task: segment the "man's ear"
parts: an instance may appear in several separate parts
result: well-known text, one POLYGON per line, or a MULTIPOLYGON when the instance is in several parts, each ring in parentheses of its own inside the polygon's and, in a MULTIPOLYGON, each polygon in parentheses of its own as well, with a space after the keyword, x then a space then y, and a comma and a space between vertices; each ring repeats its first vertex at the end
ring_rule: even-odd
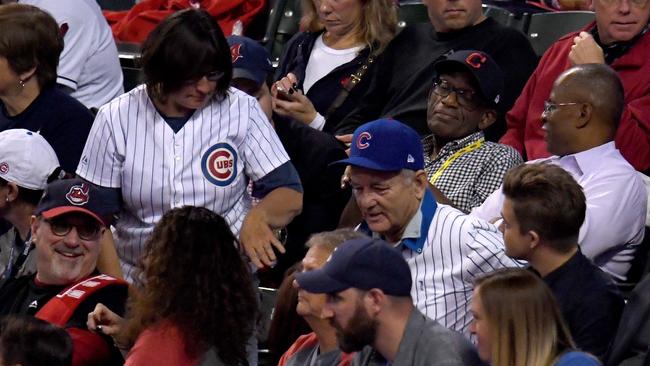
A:
POLYGON ((38 233, 40 226, 40 221, 36 216, 32 215, 30 219, 31 234, 33 238, 34 237, 39 234, 38 233))
POLYGON ((386 296, 381 289, 374 288, 366 291, 364 299, 364 304, 368 313, 373 316, 380 312, 386 299, 386 296))
POLYGON ((537 248, 540 244, 540 238, 537 232, 533 230, 528 230, 527 234, 529 241, 529 246, 531 250, 537 248))
POLYGON ((478 124, 478 129, 482 131, 483 130, 484 130, 495 122, 497 117, 497 113, 496 110, 492 109, 486 109, 483 113, 480 120, 478 124))
POLYGON ((419 170, 415 172, 414 182, 415 188, 415 194, 418 199, 418 200, 422 200, 426 190, 429 186, 426 172, 423 170, 419 170))
POLYGON ((580 106, 579 111, 579 115, 576 120, 575 123, 575 127, 578 128, 583 128, 587 126, 592 117, 593 111, 593 105, 590 103, 582 103, 580 106))

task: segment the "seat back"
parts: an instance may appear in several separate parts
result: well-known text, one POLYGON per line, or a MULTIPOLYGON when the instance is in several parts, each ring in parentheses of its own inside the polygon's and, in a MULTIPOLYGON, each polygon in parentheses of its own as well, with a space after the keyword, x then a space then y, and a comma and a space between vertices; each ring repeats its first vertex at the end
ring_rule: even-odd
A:
POLYGON ((527 31, 527 35, 537 55, 540 56, 547 50, 550 45, 566 34, 579 30, 595 19, 594 13, 590 11, 563 11, 559 12, 538 13, 531 16, 527 31))
POLYGON ((135 4, 135 0, 97 0, 99 5, 102 10, 117 11, 128 10, 132 8, 135 4))
POLYGON ((120 42, 116 42, 121 67, 123 75, 123 86, 126 93, 142 82, 142 71, 136 61, 140 54, 140 45, 134 43, 120 42))
POLYGON ((420 1, 406 1, 400 3, 398 9, 398 31, 410 24, 429 22, 429 20, 426 6, 420 1))
POLYGON ((298 32, 301 15, 300 0, 276 0, 274 5, 271 8, 267 28, 262 42, 269 52, 274 67, 277 67, 285 45, 292 36, 298 32))

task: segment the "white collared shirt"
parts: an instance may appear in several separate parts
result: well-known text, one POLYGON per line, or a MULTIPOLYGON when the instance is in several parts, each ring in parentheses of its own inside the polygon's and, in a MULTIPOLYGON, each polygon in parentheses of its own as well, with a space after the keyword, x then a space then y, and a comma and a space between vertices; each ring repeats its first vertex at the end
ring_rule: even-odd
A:
MULTIPOLYGON (((612 141, 591 149, 562 157, 557 156, 531 161, 527 163, 548 162, 559 166, 568 171, 583 188, 587 203, 585 221, 580 229, 579 242, 582 252, 602 269, 620 280, 625 279, 637 246, 643 240, 645 219, 647 207, 647 197, 644 183, 633 168, 622 156, 612 141)), ((491 194, 482 205, 472 210, 471 215, 488 220, 500 217, 504 198, 501 188, 491 194)))

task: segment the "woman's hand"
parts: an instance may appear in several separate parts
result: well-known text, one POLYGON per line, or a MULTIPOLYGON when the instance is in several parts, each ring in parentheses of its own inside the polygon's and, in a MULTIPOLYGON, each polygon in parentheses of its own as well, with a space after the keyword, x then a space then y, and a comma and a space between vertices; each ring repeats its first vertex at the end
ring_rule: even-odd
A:
POLYGON ((273 98, 273 108, 274 112, 282 116, 294 119, 304 124, 309 125, 316 118, 317 113, 311 101, 304 95, 302 91, 296 89, 297 79, 294 74, 290 73, 272 85, 271 94, 273 98))
POLYGON ((89 330, 105 334, 113 338, 114 342, 119 348, 123 348, 125 345, 125 340, 121 336, 125 324, 125 320, 102 304, 100 303, 96 305, 94 310, 88 314, 87 322, 87 326, 89 330))

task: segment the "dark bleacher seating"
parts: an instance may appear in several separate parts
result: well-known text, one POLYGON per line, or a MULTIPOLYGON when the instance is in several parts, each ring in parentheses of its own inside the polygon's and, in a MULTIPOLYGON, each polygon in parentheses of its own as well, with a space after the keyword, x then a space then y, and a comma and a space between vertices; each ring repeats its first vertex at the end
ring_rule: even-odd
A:
POLYGON ((263 43, 271 55, 272 62, 274 67, 278 65, 284 46, 293 35, 298 32, 301 13, 299 0, 276 0, 275 4, 271 8, 266 32, 263 41, 263 43))
POLYGON ((135 0, 96 0, 100 6, 102 10, 119 11, 124 10, 128 10, 135 5, 135 0))
POLYGON ((142 82, 142 74, 141 70, 137 64, 137 58, 140 52, 140 47, 138 44, 121 42, 117 42, 118 53, 123 74, 124 79, 123 84, 125 92, 129 91, 142 82))
POLYGON ((588 11, 563 11, 561 12, 538 13, 532 15, 526 33, 537 55, 540 56, 547 50, 550 45, 565 34, 579 30, 595 19, 594 12, 588 11))
POLYGON ((407 1, 399 3, 398 14, 398 29, 402 29, 407 25, 416 23, 429 22, 427 10, 425 5, 420 1, 407 1))

